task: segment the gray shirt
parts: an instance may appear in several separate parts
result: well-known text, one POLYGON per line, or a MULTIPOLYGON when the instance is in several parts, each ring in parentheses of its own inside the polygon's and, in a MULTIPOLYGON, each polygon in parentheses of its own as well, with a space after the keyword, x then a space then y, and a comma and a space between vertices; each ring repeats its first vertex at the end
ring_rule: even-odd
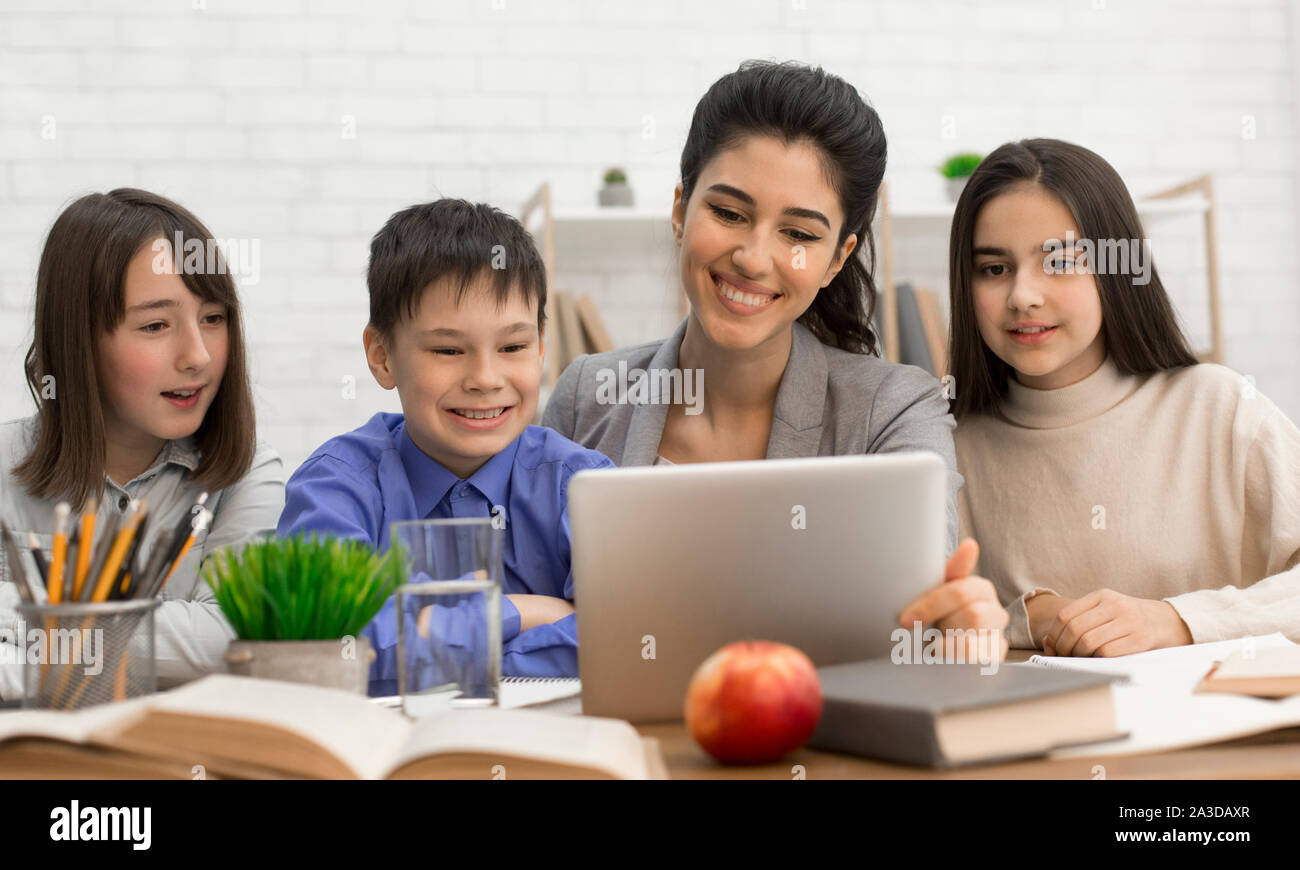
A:
MULTIPOLYGON (((159 596, 163 603, 156 612, 155 654, 160 688, 166 688, 210 672, 224 670, 223 655, 234 634, 207 583, 200 578, 199 568, 206 556, 221 548, 273 533, 285 502, 285 481, 281 459, 267 445, 259 443, 251 469, 235 485, 210 493, 206 506, 214 512, 210 529, 197 539, 159 596)), ((107 478, 96 520, 97 529, 125 510, 129 499, 147 499, 150 520, 140 555, 146 559, 158 535, 173 528, 192 507, 202 489, 190 480, 201 456, 190 438, 168 441, 149 469, 123 486, 107 478)), ((36 416, 0 424, 0 515, 25 544, 29 532, 35 532, 48 559, 51 549, 56 499, 33 499, 12 476, 12 468, 29 452, 38 432, 36 416)), ((6 557, 0 547, 0 626, 6 638, 19 637, 20 617, 14 609, 20 598, 10 576, 6 557)), ((12 653, 0 660, 9 663, 0 665, 0 698, 9 699, 21 695, 21 671, 12 653)), ((23 557, 28 571, 33 570, 30 560, 23 557)))
MULTIPOLYGON (((848 352, 822 344, 805 326, 795 322, 790 356, 778 389, 765 458, 825 456, 926 450, 938 454, 949 468, 947 535, 949 553, 956 547, 958 530, 956 497, 964 481, 956 468, 953 435, 955 423, 937 380, 920 368, 890 363, 873 356, 848 352)), ((611 378, 640 369, 653 373, 675 371, 686 326, 685 320, 667 340, 577 358, 562 373, 544 411, 543 424, 588 448, 599 450, 620 466, 655 465, 669 407, 665 400, 657 404, 610 401, 620 396, 608 388, 611 378)))

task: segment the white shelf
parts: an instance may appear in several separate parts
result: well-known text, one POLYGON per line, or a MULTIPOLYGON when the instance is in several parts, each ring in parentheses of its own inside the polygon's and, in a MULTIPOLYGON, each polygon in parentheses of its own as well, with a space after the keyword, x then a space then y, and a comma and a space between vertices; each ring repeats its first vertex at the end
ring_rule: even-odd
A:
MULTIPOLYGON (((1208 199, 1198 194, 1179 198, 1138 201, 1136 205, 1140 217, 1171 215, 1186 215, 1203 214, 1209 207, 1208 199)), ((890 216, 894 221, 951 219, 955 208, 953 203, 936 203, 890 209, 890 216)))
POLYGON ((557 223, 631 222, 668 222, 671 214, 670 208, 656 209, 641 207, 612 207, 570 208, 557 209, 552 216, 553 221, 557 223))
MULTIPOLYGON (((666 222, 670 219, 670 207, 662 210, 642 207, 593 207, 557 209, 552 216, 555 223, 666 222)), ((1178 198, 1140 201, 1136 203, 1140 216, 1186 215, 1203 214, 1208 208, 1209 202, 1200 194, 1178 198)), ((934 203, 890 209, 890 217, 895 220, 951 220, 955 206, 951 203, 934 203)))

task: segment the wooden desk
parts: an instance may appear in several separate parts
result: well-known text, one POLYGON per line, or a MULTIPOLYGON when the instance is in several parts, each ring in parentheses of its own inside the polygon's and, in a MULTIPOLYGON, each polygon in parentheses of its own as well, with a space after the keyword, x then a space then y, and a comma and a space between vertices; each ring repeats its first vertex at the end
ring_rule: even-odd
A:
MULTIPOLYGON (((1056 760, 1041 759, 940 771, 802 748, 776 764, 745 767, 729 767, 717 763, 694 743, 682 722, 636 726, 643 736, 658 738, 669 774, 674 779, 798 779, 796 765, 803 766, 802 777, 810 779, 1095 779, 1094 766, 1102 765, 1106 779, 1300 779, 1300 728, 1291 728, 1203 747, 1149 754, 1056 760)), ((1024 661, 1033 651, 1012 650, 1007 662, 1024 661)))

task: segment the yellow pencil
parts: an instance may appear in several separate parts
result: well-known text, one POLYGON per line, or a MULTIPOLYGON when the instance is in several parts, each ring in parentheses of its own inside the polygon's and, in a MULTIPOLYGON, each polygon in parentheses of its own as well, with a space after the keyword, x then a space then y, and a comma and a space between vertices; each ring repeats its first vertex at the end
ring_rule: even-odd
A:
POLYGON ((171 564, 158 587, 154 592, 154 596, 158 594, 177 568, 195 542, 197 535, 208 526, 212 518, 212 513, 205 508, 201 508, 198 514, 194 519, 191 530, 179 552, 171 564))
POLYGON ((50 604, 57 604, 62 602, 63 576, 68 544, 67 527, 71 508, 67 502, 61 502, 55 506, 55 524, 52 547, 52 555, 47 586, 50 604))
POLYGON ((98 507, 97 499, 92 496, 87 501, 83 507, 81 518, 81 529, 74 585, 73 600, 79 601, 89 569, 93 546, 93 537, 98 507))
POLYGON ((123 525, 112 545, 91 595, 92 602, 100 603, 106 601, 136 531, 143 517, 144 502, 133 500, 127 510, 123 525))

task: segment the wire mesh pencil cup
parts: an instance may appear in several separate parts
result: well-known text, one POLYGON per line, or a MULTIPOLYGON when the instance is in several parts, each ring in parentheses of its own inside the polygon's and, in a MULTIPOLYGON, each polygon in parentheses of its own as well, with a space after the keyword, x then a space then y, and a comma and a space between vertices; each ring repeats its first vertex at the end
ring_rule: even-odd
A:
POLYGON ((23 707, 37 709, 72 710, 154 693, 157 683, 155 656, 155 613, 161 602, 158 598, 97 603, 21 604, 15 608, 26 624, 22 633, 23 707))

